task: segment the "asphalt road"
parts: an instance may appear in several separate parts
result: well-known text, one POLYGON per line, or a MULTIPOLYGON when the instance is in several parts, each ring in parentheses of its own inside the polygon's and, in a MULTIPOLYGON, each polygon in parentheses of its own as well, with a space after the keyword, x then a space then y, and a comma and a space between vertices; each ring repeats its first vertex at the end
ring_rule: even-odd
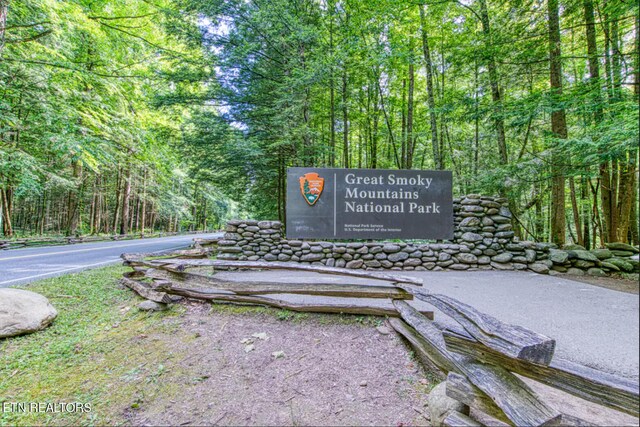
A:
POLYGON ((57 276, 120 262, 119 254, 129 252, 150 252, 188 247, 195 237, 221 236, 222 232, 217 234, 195 234, 157 238, 139 239, 120 241, 110 241, 62 246, 51 246, 0 251, 0 288, 27 283, 49 277, 57 276))
MULTIPOLYGON (((505 322, 523 326, 556 339, 556 356, 608 372, 637 380, 639 376, 639 295, 616 291, 558 277, 525 272, 491 271, 449 272, 422 272, 408 271, 398 273, 422 278, 426 290, 451 296, 505 322)), ((276 282, 325 281, 329 283, 375 283, 375 281, 301 272, 279 271, 257 272, 224 272, 219 275, 235 280, 244 277, 276 282)), ((297 302, 318 302, 320 297, 324 303, 347 303, 346 299, 308 296, 271 295, 271 297, 297 302)), ((455 322, 428 304, 415 300, 410 303, 420 310, 433 310, 437 321, 444 323, 455 322)), ((367 299, 366 304, 390 306, 386 300, 367 299)), ((364 303, 362 299, 347 299, 349 303, 364 303)))

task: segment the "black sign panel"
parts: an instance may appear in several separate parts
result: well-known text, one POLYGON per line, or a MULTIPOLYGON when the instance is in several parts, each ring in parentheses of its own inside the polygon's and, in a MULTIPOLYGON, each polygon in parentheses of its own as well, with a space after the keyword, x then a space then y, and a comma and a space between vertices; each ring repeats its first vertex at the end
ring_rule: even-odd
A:
POLYGON ((286 232, 288 238, 352 239, 453 239, 453 218, 452 175, 449 171, 355 169, 302 168, 289 168, 287 175, 286 232))

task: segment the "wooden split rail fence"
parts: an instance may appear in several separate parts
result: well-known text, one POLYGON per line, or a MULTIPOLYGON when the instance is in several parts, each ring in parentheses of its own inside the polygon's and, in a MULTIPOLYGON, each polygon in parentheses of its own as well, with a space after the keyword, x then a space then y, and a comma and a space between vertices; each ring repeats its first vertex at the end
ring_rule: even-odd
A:
MULTIPOLYGON (((207 233, 204 231, 190 231, 188 232, 170 232, 146 233, 133 233, 125 235, 119 235, 99 236, 101 235, 54 237, 40 237, 4 240, 0 240, 0 249, 14 249, 32 246, 55 245, 64 245, 95 242, 106 241, 114 241, 136 239, 173 236, 178 235, 185 235, 201 233, 207 233)), ((209 239, 213 242, 217 242, 217 239, 209 239)), ((193 239, 197 240, 210 241, 206 239, 193 239)))
MULTIPOLYGON (((392 274, 281 262, 245 262, 208 259, 209 249, 202 245, 195 249, 172 252, 159 259, 151 259, 155 254, 123 254, 122 259, 134 270, 125 274, 121 282, 143 297, 159 303, 171 303, 182 297, 226 303, 256 304, 298 311, 389 316, 391 326, 411 344, 428 367, 441 371, 446 379, 446 392, 448 396, 503 423, 516 426, 567 425, 592 425, 586 421, 568 415, 548 405, 519 376, 526 377, 594 403, 639 417, 639 383, 554 357, 555 340, 522 327, 504 323, 446 295, 434 294, 423 288, 420 279, 392 274), (278 283, 250 280, 233 281, 216 277, 214 270, 269 269, 303 271, 385 281, 392 285, 307 283, 278 283), (364 304, 320 304, 296 303, 269 297, 270 294, 291 294, 335 297, 388 299, 393 303, 388 307, 364 304), (420 312, 406 302, 414 297, 430 304, 457 322, 457 327, 444 326, 433 320, 433 311, 420 312)), ((450 412, 443 425, 458 426, 478 426, 482 424, 463 413, 450 412)))

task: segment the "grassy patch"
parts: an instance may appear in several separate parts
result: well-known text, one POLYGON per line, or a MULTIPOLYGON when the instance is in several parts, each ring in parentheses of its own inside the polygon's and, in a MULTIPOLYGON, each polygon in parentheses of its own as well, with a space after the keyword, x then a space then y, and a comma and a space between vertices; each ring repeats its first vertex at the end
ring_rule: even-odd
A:
MULTIPOLYGON (((70 413, 0 411, 0 425, 108 425, 128 423, 135 412, 145 408, 146 404, 160 398, 170 400, 179 396, 184 386, 185 377, 197 382, 199 377, 179 362, 185 358, 183 347, 174 343, 189 343, 195 339, 194 334, 182 326, 185 306, 178 304, 163 312, 151 313, 138 310, 135 305, 142 300, 130 290, 119 286, 118 281, 127 268, 119 266, 111 266, 75 274, 43 280, 24 288, 45 295, 58 310, 58 317, 50 327, 38 333, 0 340, 0 402, 16 403, 77 403, 90 404, 91 411, 70 413)), ((311 322, 320 325, 347 324, 365 327, 379 326, 383 318, 352 315, 301 313, 272 308, 225 304, 211 304, 210 313, 233 315, 268 316, 290 323, 311 322)))
POLYGON ((59 312, 58 317, 50 327, 40 333, 0 340, 0 399, 5 402, 91 403, 91 411, 82 413, 40 413, 0 412, 0 425, 32 425, 37 424, 60 425, 112 424, 124 422, 125 410, 162 390, 170 387, 157 380, 163 375, 167 361, 176 356, 166 351, 163 341, 145 339, 146 333, 165 318, 176 316, 180 311, 174 309, 160 313, 145 313, 135 308, 135 304, 141 300, 129 290, 119 288, 117 281, 126 269, 116 266, 41 281, 24 288, 46 295, 59 312))

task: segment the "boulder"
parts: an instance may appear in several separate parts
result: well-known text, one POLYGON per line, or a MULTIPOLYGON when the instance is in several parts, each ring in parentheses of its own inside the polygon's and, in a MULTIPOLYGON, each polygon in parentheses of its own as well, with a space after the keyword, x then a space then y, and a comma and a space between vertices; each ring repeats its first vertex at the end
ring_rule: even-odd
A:
POLYGON ((567 252, 560 250, 551 249, 549 252, 549 259, 555 264, 563 264, 568 260, 568 256, 569 256, 567 252))
POLYGON ((614 271, 618 272, 620 269, 619 267, 615 265, 605 261, 604 260, 601 264, 601 267, 604 268, 614 271))
POLYGON ((394 262, 403 261, 409 258, 409 254, 405 252, 397 252, 395 253, 389 254, 387 258, 389 261, 394 262))
POLYGON ((611 264, 617 267, 621 270, 627 272, 632 272, 634 268, 632 264, 625 259, 619 258, 614 257, 614 258, 607 259, 607 263, 611 264))
POLYGON ((598 268, 589 268, 587 272, 588 275, 598 277, 607 277, 607 275, 602 269, 598 268))
POLYGON ((547 265, 540 263, 533 263, 528 265, 528 268, 533 271, 539 274, 548 274, 549 272, 549 268, 547 265))
POLYGON ((578 268, 570 267, 572 268, 568 268, 566 272, 567 274, 572 275, 581 276, 585 274, 584 270, 578 268))
POLYGON ((351 261, 346 264, 346 268, 353 269, 358 269, 362 267, 364 263, 364 261, 362 260, 355 260, 351 261))
POLYGON ((483 238, 482 236, 476 233, 469 232, 465 232, 461 237, 462 240, 469 242, 477 242, 482 240, 483 238))
POLYGON ((612 252, 608 249, 594 249, 590 251, 593 255, 594 255, 600 260, 604 260, 610 258, 614 256, 612 252))
POLYGON ((39 294, 29 291, 17 289, 4 288, 0 290, 0 338, 30 333, 44 329, 57 317, 57 310, 50 304, 47 298, 39 294))
POLYGON ((621 257, 630 257, 635 254, 631 251, 626 251, 622 250, 611 249, 611 251, 614 256, 621 257))
POLYGON ((442 426, 444 421, 444 420, 451 411, 457 411, 466 415, 469 415, 469 407, 458 401, 446 395, 446 382, 442 382, 432 389, 428 396, 428 405, 430 413, 430 423, 434 426, 442 426))
POLYGON ((639 253, 640 252, 638 248, 628 244, 619 242, 614 242, 610 243, 606 243, 605 246, 609 249, 623 251, 627 251, 635 253, 639 253))
POLYGON ((470 253, 461 253, 456 255, 456 257, 460 263, 469 264, 474 264, 478 262, 478 258, 474 255, 470 253))
POLYGON ((395 253, 400 251, 401 250, 400 246, 393 244, 385 244, 382 248, 382 250, 386 253, 395 253))
POLYGON ((138 309, 145 311, 164 311, 168 309, 168 305, 164 303, 160 303, 148 300, 145 300, 137 305, 138 309))
POLYGON ((512 254, 508 252, 504 252, 491 258, 492 262, 502 263, 506 263, 510 262, 513 258, 513 254, 512 254))

